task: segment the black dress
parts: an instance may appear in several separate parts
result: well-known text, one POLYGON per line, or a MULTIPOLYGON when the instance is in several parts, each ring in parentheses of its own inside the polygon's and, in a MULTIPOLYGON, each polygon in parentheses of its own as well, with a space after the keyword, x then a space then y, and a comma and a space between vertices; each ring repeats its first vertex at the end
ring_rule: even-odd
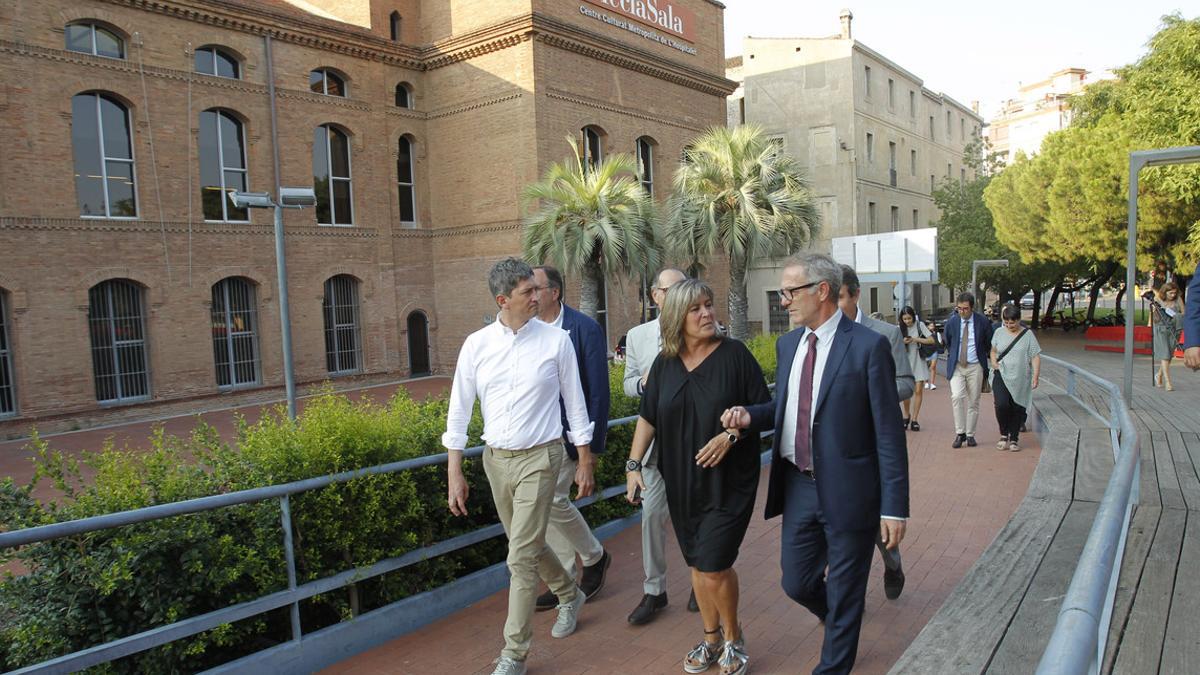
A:
POLYGON ((704 572, 715 572, 730 568, 735 561, 751 517, 761 468, 759 435, 747 432, 730 450, 721 463, 709 469, 696 465, 696 453, 721 430, 720 416, 728 407, 766 402, 770 397, 760 366, 742 342, 723 338, 717 348, 689 373, 679 357, 655 359, 642 396, 640 415, 655 427, 654 453, 661 471, 674 530, 687 565, 704 572))

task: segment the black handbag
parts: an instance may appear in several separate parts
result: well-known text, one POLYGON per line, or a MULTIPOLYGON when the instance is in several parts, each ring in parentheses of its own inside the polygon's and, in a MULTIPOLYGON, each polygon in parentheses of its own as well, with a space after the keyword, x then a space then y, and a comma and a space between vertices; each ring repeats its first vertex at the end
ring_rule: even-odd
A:
MULTIPOLYGON (((934 338, 935 342, 932 344, 918 344, 918 351, 919 355, 923 360, 927 360, 934 355, 941 353, 944 349, 940 336, 936 331, 930 331, 929 337, 934 338)), ((920 335, 920 329, 918 329, 918 335, 920 335)))

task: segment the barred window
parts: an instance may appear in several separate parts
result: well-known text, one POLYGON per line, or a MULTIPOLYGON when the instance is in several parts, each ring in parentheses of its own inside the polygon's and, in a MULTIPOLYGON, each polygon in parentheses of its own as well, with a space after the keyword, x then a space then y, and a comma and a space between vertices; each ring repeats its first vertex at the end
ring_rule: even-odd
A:
POLYGON ((123 104, 107 95, 96 93, 74 95, 72 102, 72 142, 77 200, 81 215, 86 217, 137 218, 136 189, 132 139, 128 110, 123 104))
POLYGON ((213 46, 207 46, 195 50, 195 72, 203 74, 234 79, 240 79, 240 66, 237 58, 227 51, 219 47, 213 46))
POLYGON ((115 279, 100 283, 89 290, 89 326, 96 397, 99 402, 127 402, 147 399, 149 395, 148 365, 144 313, 143 288, 129 280, 115 279))
POLYGON ((583 142, 583 164, 584 168, 589 170, 594 169, 600 164, 603 158, 602 137, 602 133, 598 128, 591 126, 587 126, 581 130, 583 142))
POLYGON ((230 277, 213 284, 211 318, 213 345, 217 384, 221 388, 236 388, 260 384, 260 360, 257 330, 257 308, 255 286, 250 280, 239 277, 230 277))
POLYGON ((770 333, 775 334, 783 334, 788 332, 791 328, 788 310, 782 306, 779 291, 767 291, 768 328, 770 333))
POLYGON ((362 357, 358 281, 349 275, 338 275, 326 280, 324 287, 323 307, 327 368, 330 374, 346 374, 358 372, 362 369, 362 357))
POLYGON ((411 140, 407 137, 402 136, 398 142, 397 168, 400 220, 404 223, 415 223, 416 219, 414 166, 411 140))
POLYGON ((117 33, 94 22, 86 21, 65 26, 65 48, 69 51, 120 59, 125 59, 124 41, 117 33))
POLYGON ((311 91, 321 94, 342 97, 347 97, 347 89, 345 81, 340 75, 327 68, 319 68, 310 72, 309 84, 311 91))
POLYGON ((313 159, 314 188, 317 198, 316 208, 318 223, 324 225, 353 225, 350 145, 347 134, 327 123, 316 128, 314 133, 313 159))
POLYGON ((653 140, 648 137, 643 136, 637 140, 637 157, 640 183, 647 194, 653 196, 654 192, 653 187, 653 140))
POLYGON ((402 108, 412 108, 412 92, 409 84, 403 82, 396 85, 395 90, 395 106, 402 108))
POLYGON ((8 310, 6 293, 0 288, 0 417, 16 414, 16 402, 15 379, 13 375, 11 348, 8 329, 8 310))
POLYGON ((247 190, 248 186, 243 124, 226 110, 210 109, 200 113, 199 143, 201 192, 201 202, 205 220, 216 221, 237 221, 244 222, 249 220, 248 209, 235 207, 227 198, 230 192, 247 190))

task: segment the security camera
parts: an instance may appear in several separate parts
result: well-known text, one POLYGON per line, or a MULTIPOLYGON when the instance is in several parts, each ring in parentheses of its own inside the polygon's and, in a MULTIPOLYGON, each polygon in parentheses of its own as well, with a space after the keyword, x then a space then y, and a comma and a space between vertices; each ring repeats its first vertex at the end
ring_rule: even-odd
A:
POLYGON ((279 201, 281 206, 292 208, 312 207, 316 205, 316 196, 313 188, 298 188, 280 187, 279 201))
POLYGON ((265 192, 235 192, 229 192, 229 199, 236 208, 271 208, 275 206, 274 202, 272 201, 269 193, 265 192))

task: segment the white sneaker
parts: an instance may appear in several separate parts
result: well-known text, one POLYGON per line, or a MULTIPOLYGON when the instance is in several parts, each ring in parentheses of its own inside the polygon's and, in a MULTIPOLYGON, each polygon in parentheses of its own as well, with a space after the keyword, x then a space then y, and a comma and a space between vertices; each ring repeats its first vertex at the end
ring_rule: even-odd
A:
POLYGON ((925 382, 924 384, 924 388, 925 390, 929 390, 933 388, 933 387, 929 382, 925 382))
POLYGON ((527 671, 526 665, 524 661, 518 661, 506 656, 501 656, 497 661, 496 668, 491 675, 525 675, 527 671))
POLYGON ((935 390, 939 388, 937 386, 936 384, 932 384, 926 383, 928 384, 928 388, 931 389, 935 390))
POLYGON ((586 597, 582 590, 577 587, 575 599, 569 603, 558 605, 558 616, 551 630, 552 638, 564 638, 571 635, 576 630, 579 611, 586 601, 586 597))

